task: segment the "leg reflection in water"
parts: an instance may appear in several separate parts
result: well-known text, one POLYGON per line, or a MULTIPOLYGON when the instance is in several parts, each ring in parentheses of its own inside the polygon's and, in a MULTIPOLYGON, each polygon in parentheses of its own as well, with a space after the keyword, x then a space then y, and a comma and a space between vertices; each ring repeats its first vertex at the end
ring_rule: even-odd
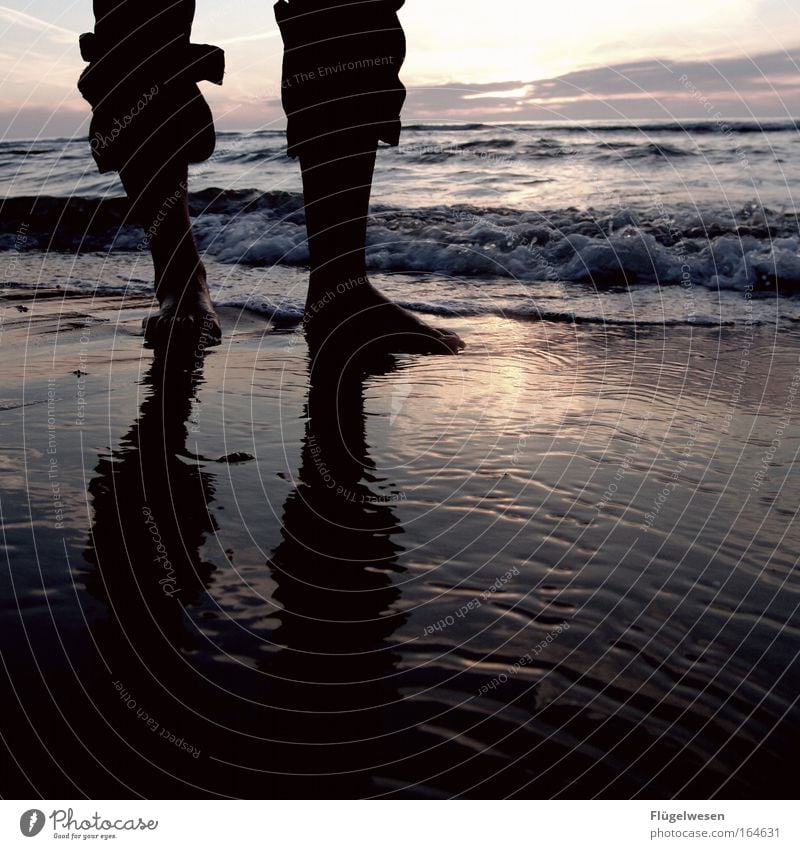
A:
POLYGON ((216 529, 208 508, 214 497, 214 478, 186 447, 192 402, 202 381, 203 358, 176 356, 172 350, 157 352, 143 383, 146 393, 138 418, 115 450, 100 458, 88 490, 95 515, 85 558, 93 567, 86 574, 87 590, 106 605, 109 613, 103 622, 93 625, 91 635, 98 657, 89 682, 95 707, 102 718, 92 736, 97 757, 130 791, 147 796, 191 795, 204 786, 197 776, 202 724, 196 713, 201 689, 191 660, 204 645, 185 610, 203 599, 214 567, 200 556, 201 545, 216 529))
POLYGON ((151 389, 119 450, 100 460, 90 489, 94 510, 86 587, 108 608, 107 621, 91 630, 101 661, 95 665, 92 698, 103 719, 102 733, 94 733, 97 755, 129 789, 146 796, 361 797, 381 792, 398 752, 397 737, 389 731, 398 706, 397 663, 390 636, 405 620, 394 583, 401 532, 390 505, 397 496, 377 475, 367 452, 363 387, 371 375, 358 366, 316 362, 310 369, 306 428, 298 479, 284 506, 280 541, 266 565, 276 588, 264 605, 267 624, 244 631, 234 615, 225 616, 226 596, 213 592, 212 567, 201 555, 203 544, 216 530, 208 509, 215 496, 215 477, 203 469, 208 463, 187 451, 187 421, 203 372, 157 357, 144 383, 151 389), (210 632, 204 627, 204 610, 215 611, 210 632))
POLYGON ((202 470, 198 460, 186 447, 192 401, 202 380, 202 359, 177 357, 171 352, 158 352, 143 382, 149 393, 141 405, 140 416, 120 443, 121 447, 108 456, 101 457, 89 489, 94 508, 94 521, 87 559, 99 567, 89 588, 108 600, 127 633, 135 633, 155 623, 171 647, 183 645, 187 637, 181 624, 183 606, 196 602, 207 585, 213 566, 200 560, 199 550, 206 536, 216 529, 207 507, 214 494, 214 476, 202 470), (118 610, 113 606, 114 601, 126 601, 118 610), (142 610, 132 613, 139 604, 142 610))
MULTIPOLYGON (((285 503, 281 542, 272 555, 270 568, 277 587, 273 597, 282 607, 273 639, 279 650, 264 667, 270 673, 285 739, 301 744, 293 747, 291 772, 315 777, 313 795, 355 798, 380 792, 376 780, 391 758, 394 745, 387 719, 397 701, 396 662, 389 637, 406 619, 397 608, 400 593, 392 581, 392 572, 399 572, 397 535, 402 532, 389 505, 398 497, 376 475, 367 451, 364 404, 364 383, 368 376, 354 360, 344 366, 318 356, 310 368, 306 429, 298 484, 285 503)), ((380 366, 384 371, 394 367, 391 361, 380 366)))

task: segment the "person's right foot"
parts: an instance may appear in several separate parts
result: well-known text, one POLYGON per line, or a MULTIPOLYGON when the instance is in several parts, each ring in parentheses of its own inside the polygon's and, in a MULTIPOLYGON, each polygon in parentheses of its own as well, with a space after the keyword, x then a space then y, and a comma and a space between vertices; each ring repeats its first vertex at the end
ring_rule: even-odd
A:
POLYGON ((340 294, 324 296, 314 299, 309 295, 304 322, 306 337, 312 349, 318 350, 322 347, 345 349, 353 353, 362 349, 384 353, 456 354, 466 346, 457 333, 430 325, 410 312, 387 299, 367 281, 340 294))

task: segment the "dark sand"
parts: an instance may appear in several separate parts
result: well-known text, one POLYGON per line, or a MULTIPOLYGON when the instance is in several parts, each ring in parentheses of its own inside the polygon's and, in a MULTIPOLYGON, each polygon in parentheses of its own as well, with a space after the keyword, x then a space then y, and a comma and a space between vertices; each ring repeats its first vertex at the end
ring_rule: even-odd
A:
POLYGON ((322 393, 307 436, 308 360, 302 336, 240 311, 223 312, 224 344, 185 370, 155 366, 139 329, 149 301, 114 297, 64 299, 60 292, 9 290, 3 298, 0 462, 3 466, 2 525, 7 554, 0 633, 6 688, 3 729, 17 764, 2 774, 2 796, 19 798, 472 796, 479 797, 791 797, 798 750, 797 508, 800 501, 798 332, 784 328, 625 328, 494 319, 446 320, 470 345, 457 359, 400 357, 342 388, 340 411, 322 393))

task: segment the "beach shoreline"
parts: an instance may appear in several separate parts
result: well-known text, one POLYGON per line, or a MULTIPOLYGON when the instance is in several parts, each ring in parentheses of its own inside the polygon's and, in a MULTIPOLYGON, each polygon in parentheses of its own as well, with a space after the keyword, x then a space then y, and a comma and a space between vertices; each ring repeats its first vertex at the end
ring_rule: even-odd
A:
POLYGON ((334 415, 309 396, 307 351, 301 332, 232 306, 222 310, 223 344, 174 374, 142 341, 141 320, 153 306, 150 297, 9 288, 2 295, 2 523, 9 557, 2 584, 2 630, 15 697, 6 722, 18 765, 4 778, 4 797, 440 798, 449 796, 559 798, 784 798, 792 793, 781 777, 796 757, 797 586, 793 552, 797 546, 797 330, 773 325, 708 327, 581 324, 482 317, 443 318, 469 345, 458 357, 398 357, 346 388, 349 406, 334 415), (335 423, 345 431, 346 454, 328 442, 335 423), (337 534, 318 524, 327 511, 338 519, 337 534))

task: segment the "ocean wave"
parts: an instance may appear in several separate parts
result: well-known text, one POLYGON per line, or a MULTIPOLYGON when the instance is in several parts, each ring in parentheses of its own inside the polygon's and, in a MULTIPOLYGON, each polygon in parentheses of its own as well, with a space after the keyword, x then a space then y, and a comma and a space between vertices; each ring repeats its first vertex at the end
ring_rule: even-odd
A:
POLYGON ((485 140, 476 140, 468 142, 464 142, 457 145, 458 150, 487 149, 504 149, 513 148, 517 143, 515 139, 503 138, 493 138, 485 140))
MULTIPOLYGON (((369 230, 368 261, 375 271, 433 273, 456 278, 502 278, 526 281, 557 281, 594 284, 599 287, 646 285, 793 291, 800 289, 800 240, 797 211, 775 211, 752 204, 736 209, 683 207, 643 209, 565 209, 530 211, 468 206, 443 206, 414 209, 374 204, 369 230)), ((308 264, 302 197, 299 193, 209 189, 190 195, 196 236, 205 254, 221 262, 257 266, 308 264)), ((18 252, 23 250, 94 251, 145 249, 141 228, 132 224, 126 199, 36 197, 4 199, 0 219, 0 248, 18 252)))
POLYGON ((439 124, 431 123, 429 124, 423 123, 413 124, 404 125, 404 130, 414 132, 414 131, 427 132, 457 132, 481 130, 493 126, 481 123, 461 123, 439 124))
MULTIPOLYGON (((541 138, 530 142, 514 139, 492 138, 461 143, 451 140, 444 144, 428 139, 424 142, 404 141, 389 154, 402 156, 422 165, 437 165, 447 161, 470 156, 494 162, 511 162, 516 160, 543 159, 582 156, 591 157, 593 161, 646 160, 658 160, 699 156, 696 147, 685 147, 675 143, 660 142, 600 141, 575 145, 563 140, 541 138)), ((243 149, 241 145, 226 147, 221 143, 213 157, 216 164, 253 166, 266 160, 284 158, 286 154, 284 142, 280 139, 274 145, 243 149)), ((19 154, 25 151, 12 151, 19 154)))
POLYGON ((572 311, 548 310, 539 308, 536 304, 493 304, 452 301, 437 302, 433 301, 399 300, 400 305, 412 311, 447 317, 466 317, 495 316, 522 320, 572 324, 587 324, 617 327, 657 327, 680 326, 708 327, 733 326, 736 322, 708 316, 697 315, 681 318, 644 319, 640 318, 577 313, 572 311))
POLYGON ((611 156, 616 159, 670 158, 697 155, 697 151, 681 147, 675 144, 647 142, 639 144, 627 142, 601 142, 596 146, 600 149, 598 156, 611 156))
POLYGON ((579 149, 572 145, 556 139, 539 138, 532 142, 525 144, 521 152, 525 158, 551 158, 576 155, 579 149))
POLYGON ((546 131, 583 134, 590 133, 619 133, 624 132, 651 133, 686 133, 699 134, 728 132, 741 134, 764 133, 775 133, 799 130, 800 124, 796 119, 769 119, 715 120, 690 119, 686 120, 669 120, 649 122, 627 122, 580 121, 488 124, 416 124, 403 127, 406 131, 446 132, 502 128, 515 133, 539 133, 546 131))
MULTIPOLYGON (((736 325, 734 320, 699 314, 683 317, 644 318, 635 316, 604 315, 562 310, 542 309, 532 301, 521 303, 505 302, 501 299, 495 300, 469 300, 448 298, 419 300, 399 297, 395 301, 405 309, 442 318, 465 318, 496 317, 526 321, 537 321, 575 325, 586 324, 621 328, 682 327, 712 328, 736 325)), ((283 326, 298 326, 303 320, 303 304, 299 301, 286 300, 278 302, 270 298, 257 295, 244 296, 223 294, 215 297, 215 305, 219 308, 230 308, 247 311, 283 326)))

